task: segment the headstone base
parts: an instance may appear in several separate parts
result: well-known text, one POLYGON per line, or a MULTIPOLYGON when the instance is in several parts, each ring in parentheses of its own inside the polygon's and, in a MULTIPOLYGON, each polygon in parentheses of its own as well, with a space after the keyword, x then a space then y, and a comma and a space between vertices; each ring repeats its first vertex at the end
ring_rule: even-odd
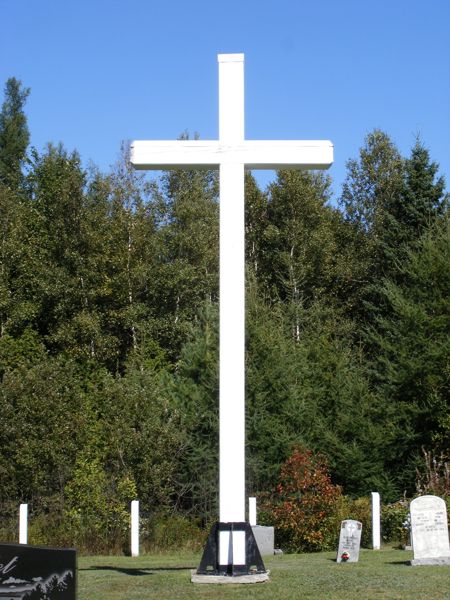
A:
POLYGON ((437 558, 431 558, 413 559, 409 562, 413 566, 450 566, 450 557, 435 557, 437 558))
POLYGON ((208 575, 198 574, 194 568, 191 572, 191 583, 212 584, 246 584, 263 583, 269 580, 269 575, 270 571, 266 571, 265 573, 257 573, 238 576, 222 575, 208 575))
POLYGON ((251 527, 261 556, 274 556, 274 526, 261 526, 257 525, 251 527))

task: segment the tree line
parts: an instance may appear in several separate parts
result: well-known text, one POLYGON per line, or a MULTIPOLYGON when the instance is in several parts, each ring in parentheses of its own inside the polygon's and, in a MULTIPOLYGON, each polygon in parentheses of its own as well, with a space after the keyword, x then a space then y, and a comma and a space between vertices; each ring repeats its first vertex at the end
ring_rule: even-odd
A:
MULTIPOLYGON (((151 180, 131 169, 125 143, 117 163, 106 173, 84 167, 78 153, 50 143, 42 152, 29 147, 30 137, 24 108, 29 91, 15 77, 7 80, 0 118, 0 415, 0 499, 4 507, 10 502, 29 502, 45 513, 57 510, 76 520, 82 512, 119 522, 126 502, 137 496, 149 512, 180 512, 207 521, 216 515, 218 430, 218 179, 215 171, 169 171, 151 180)), ((339 198, 333 198, 330 177, 320 172, 280 171, 264 191, 249 172, 246 176, 246 406, 248 494, 267 492, 274 488, 281 465, 298 443, 327 458, 333 482, 355 497, 377 489, 387 501, 412 493, 422 450, 449 453, 450 415, 448 403, 449 250, 448 196, 444 180, 420 138, 405 158, 387 133, 376 129, 367 135, 357 157, 347 162, 347 176, 339 198)))

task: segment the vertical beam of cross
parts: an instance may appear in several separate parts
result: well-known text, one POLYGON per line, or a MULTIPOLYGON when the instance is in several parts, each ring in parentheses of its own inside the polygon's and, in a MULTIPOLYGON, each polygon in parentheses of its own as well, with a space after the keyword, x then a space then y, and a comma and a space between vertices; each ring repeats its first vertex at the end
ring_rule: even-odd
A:
MULTIPOLYGON (((245 522, 245 252, 244 219, 244 163, 234 162, 220 164, 220 404, 220 482, 219 489, 221 522, 245 522)), ((244 142, 244 67, 243 54, 219 55, 219 143, 234 148, 244 142)))

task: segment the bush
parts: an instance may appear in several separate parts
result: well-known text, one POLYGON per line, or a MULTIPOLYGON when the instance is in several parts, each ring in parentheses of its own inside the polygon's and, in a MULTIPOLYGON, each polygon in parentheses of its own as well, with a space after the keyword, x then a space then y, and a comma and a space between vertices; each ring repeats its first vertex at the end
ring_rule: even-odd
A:
POLYGON ((336 540, 340 525, 339 514, 342 504, 341 488, 332 484, 325 459, 319 455, 315 455, 307 449, 296 447, 292 454, 282 466, 279 483, 274 494, 264 503, 262 512, 265 520, 269 521, 275 526, 276 540, 277 544, 287 551, 296 552, 305 552, 329 550, 336 548, 336 540))
POLYGON ((382 506, 381 511, 381 530, 383 542, 398 542, 403 545, 409 544, 409 529, 408 525, 409 521, 409 501, 404 499, 394 503, 382 506))
POLYGON ((11 501, 3 501, 0 505, 1 510, 0 515, 0 541, 7 543, 17 543, 19 535, 18 526, 18 521, 19 507, 18 503, 11 501))
POLYGON ((343 517, 345 518, 352 519, 362 522, 362 529, 361 546, 368 548, 372 546, 372 515, 371 500, 368 496, 355 499, 348 499, 347 511, 349 513, 343 517))
POLYGON ((159 514, 148 517, 142 517, 140 524, 142 545, 146 552, 152 553, 176 550, 200 551, 204 546, 209 530, 205 530, 200 527, 200 523, 198 519, 190 519, 182 515, 169 515, 159 514))
POLYGON ((65 514, 68 537, 72 540, 72 544, 90 553, 97 553, 123 550, 126 553, 129 545, 130 501, 136 498, 136 487, 133 478, 126 473, 116 477, 108 474, 98 458, 91 459, 80 456, 75 467, 73 478, 65 488, 66 498, 65 514))
POLYGON ((421 466, 416 469, 416 490, 419 495, 430 494, 442 497, 450 497, 450 462, 442 452, 438 455, 432 451, 427 451, 422 447, 423 458, 423 462, 421 466))

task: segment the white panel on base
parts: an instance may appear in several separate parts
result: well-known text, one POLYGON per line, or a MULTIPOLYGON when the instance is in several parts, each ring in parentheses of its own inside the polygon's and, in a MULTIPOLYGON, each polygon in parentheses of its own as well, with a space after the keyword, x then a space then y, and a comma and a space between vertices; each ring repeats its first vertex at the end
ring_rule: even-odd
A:
POLYGON ((237 565, 246 565, 245 540, 245 531, 221 531, 219 537, 219 565, 228 565, 232 564, 237 565), (231 539, 233 540, 233 544, 231 544, 231 539))

